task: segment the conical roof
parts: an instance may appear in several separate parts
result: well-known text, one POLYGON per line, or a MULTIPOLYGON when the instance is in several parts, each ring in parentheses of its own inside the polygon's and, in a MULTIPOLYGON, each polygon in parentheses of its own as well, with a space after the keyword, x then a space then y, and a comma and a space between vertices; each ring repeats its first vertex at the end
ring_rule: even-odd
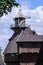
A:
POLYGON ((14 18, 26 18, 23 14, 21 9, 19 9, 19 11, 16 17, 14 18))

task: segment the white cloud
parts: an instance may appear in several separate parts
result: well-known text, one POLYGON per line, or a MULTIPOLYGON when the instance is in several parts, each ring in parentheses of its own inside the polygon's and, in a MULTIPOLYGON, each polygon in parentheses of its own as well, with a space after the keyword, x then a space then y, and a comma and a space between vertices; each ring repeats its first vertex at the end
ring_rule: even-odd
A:
MULTIPOLYGON (((32 10, 32 9, 30 9, 31 6, 30 6, 30 2, 28 3, 28 1, 27 0, 25 0, 25 3, 23 2, 21 3, 21 9, 22 9, 22 11, 25 16, 31 16, 31 19, 29 20, 28 19, 26 20, 27 21, 26 24, 28 24, 28 27, 30 25, 30 26, 33 30, 35 30, 38 34, 43 34, 43 29, 42 28, 43 28, 43 6, 39 6, 39 7, 37 7, 37 8, 32 10), (25 5, 24 5, 25 4, 25 5), (29 4, 29 5, 28 5, 29 4)), ((14 24, 13 18, 16 16, 19 10, 19 8, 16 7, 14 8, 14 7, 12 8, 12 12, 5 16, 5 15, 2 18, 0 18, 0 40, 1 42, 0 42, 1 43, 0 46, 2 46, 2 48, 5 48, 5 46, 7 45, 7 41, 6 42, 3 41, 8 40, 12 36, 13 32, 9 29, 11 24, 14 24), (3 42, 4 42, 4 43, 3 42), (5 46, 4 46, 5 45, 5 46)), ((24 1, 24 0, 23 0, 24 1)))
POLYGON ((8 39, 10 37, 7 35, 0 35, 0 39, 1 41, 5 39, 8 39))
POLYGON ((43 34, 43 6, 41 6, 37 7, 37 8, 32 10, 30 9, 29 11, 29 8, 27 13, 26 11, 28 17, 30 14, 31 18, 29 21, 28 18, 26 23, 28 26, 31 25, 29 26, 39 34, 43 34))

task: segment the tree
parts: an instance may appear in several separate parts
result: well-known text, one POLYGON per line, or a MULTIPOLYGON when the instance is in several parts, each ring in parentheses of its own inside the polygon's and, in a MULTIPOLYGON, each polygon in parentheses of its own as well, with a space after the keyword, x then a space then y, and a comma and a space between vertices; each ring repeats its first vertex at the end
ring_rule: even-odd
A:
POLYGON ((3 16, 4 12, 6 14, 8 14, 8 12, 11 12, 12 6, 18 6, 19 4, 15 2, 17 1, 13 0, 0 0, 0 17, 3 16))
POLYGON ((0 46, 0 56, 2 52, 2 48, 0 46))

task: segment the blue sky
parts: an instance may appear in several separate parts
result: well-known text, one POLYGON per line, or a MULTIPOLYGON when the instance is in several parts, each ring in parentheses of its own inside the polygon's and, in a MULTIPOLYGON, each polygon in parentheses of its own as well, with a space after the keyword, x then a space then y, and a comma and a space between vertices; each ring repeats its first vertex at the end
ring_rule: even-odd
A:
POLYGON ((16 0, 17 2, 21 4, 21 3, 23 3, 23 2, 24 1, 25 3, 25 1, 29 3, 28 4, 30 3, 32 9, 33 9, 39 6, 43 6, 43 0, 27 0, 23 0, 21 1, 21 0, 18 1, 19 0, 16 0))
MULTIPOLYGON (((43 0, 16 0, 21 6, 22 12, 24 15, 28 17, 29 16, 31 16, 31 19, 27 20, 29 19, 26 19, 26 25, 29 26, 30 24, 31 29, 36 31, 37 33, 38 34, 43 35, 43 0)), ((19 6, 18 8, 16 7, 14 8, 13 6, 11 13, 9 13, 9 14, 5 16, 4 14, 3 17, 0 18, 0 48, 1 46, 3 51, 1 52, 3 52, 7 45, 9 41, 8 40, 13 34, 14 32, 10 29, 10 25, 14 24, 13 18, 16 16, 19 10, 19 6)))

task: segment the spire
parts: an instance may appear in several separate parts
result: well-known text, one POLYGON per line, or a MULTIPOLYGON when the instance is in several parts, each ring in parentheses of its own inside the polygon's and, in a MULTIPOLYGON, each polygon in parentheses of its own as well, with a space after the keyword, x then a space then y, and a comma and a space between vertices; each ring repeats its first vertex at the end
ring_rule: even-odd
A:
POLYGON ((22 12, 21 7, 20 5, 19 11, 16 17, 14 18, 25 18, 25 17, 22 12))
POLYGON ((26 17, 23 14, 21 9, 21 6, 20 5, 19 11, 17 15, 14 19, 15 20, 15 25, 17 27, 17 26, 21 26, 21 23, 23 27, 25 22, 24 21, 25 21, 26 17), (23 24, 22 24, 23 23, 23 24))
POLYGON ((15 27, 26 27, 25 22, 26 17, 27 18, 30 19, 30 17, 27 17, 23 15, 21 8, 21 7, 20 5, 19 11, 16 17, 14 18, 15 22, 15 27))

